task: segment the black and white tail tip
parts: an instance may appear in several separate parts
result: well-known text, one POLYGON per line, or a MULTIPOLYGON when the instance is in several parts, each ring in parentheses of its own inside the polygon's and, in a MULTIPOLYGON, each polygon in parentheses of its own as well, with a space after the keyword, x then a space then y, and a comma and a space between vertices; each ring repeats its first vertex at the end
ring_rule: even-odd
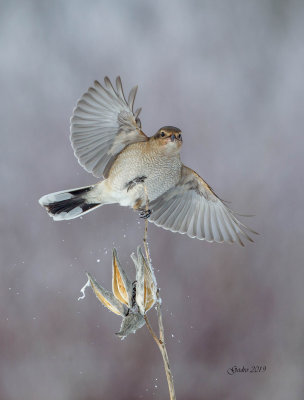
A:
POLYGON ((92 190, 93 186, 85 187, 57 192, 45 195, 38 200, 41 206, 45 207, 48 213, 55 221, 62 220, 68 220, 76 218, 81 216, 101 205, 100 203, 91 203, 86 200, 86 196, 88 192, 92 190))

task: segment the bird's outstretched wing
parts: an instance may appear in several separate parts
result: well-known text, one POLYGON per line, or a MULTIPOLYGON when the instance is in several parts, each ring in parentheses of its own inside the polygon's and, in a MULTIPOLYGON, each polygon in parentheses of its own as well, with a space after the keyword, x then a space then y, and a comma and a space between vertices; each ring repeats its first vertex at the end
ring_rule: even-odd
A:
POLYGON ((112 85, 108 77, 105 77, 105 88, 97 81, 94 82, 94 86, 89 88, 87 92, 80 98, 73 112, 70 129, 71 134, 70 138, 74 152, 81 166, 89 172, 92 172, 94 176, 99 177, 103 176, 107 177, 108 172, 117 155, 129 144, 140 141, 146 141, 147 137, 141 130, 141 123, 138 117, 141 109, 138 109, 133 113, 133 107, 137 89, 137 85, 132 89, 128 97, 128 101, 125 99, 120 77, 116 78, 116 90, 112 85))
POLYGON ((176 186, 170 189, 149 204, 149 207, 152 211, 149 221, 166 229, 210 242, 228 242, 232 243, 237 242, 243 246, 243 237, 250 241, 254 241, 248 235, 246 230, 256 233, 236 219, 235 213, 228 208, 215 194, 206 182, 196 173, 190 168, 183 166, 180 180, 176 186))

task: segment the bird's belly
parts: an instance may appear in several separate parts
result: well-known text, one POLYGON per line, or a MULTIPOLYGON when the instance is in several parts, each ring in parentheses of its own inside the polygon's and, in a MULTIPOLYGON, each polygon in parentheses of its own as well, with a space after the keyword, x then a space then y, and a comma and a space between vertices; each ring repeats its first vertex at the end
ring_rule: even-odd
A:
POLYGON ((117 202, 122 206, 128 206, 132 207, 137 204, 140 199, 142 207, 146 201, 146 192, 150 202, 161 195, 176 184, 176 180, 167 179, 155 178, 152 176, 150 176, 145 179, 145 184, 138 183, 133 188, 129 190, 126 188, 121 191, 117 191, 116 193, 117 202))
POLYGON ((151 201, 155 199, 174 186, 175 186, 179 179, 179 175, 175 174, 174 175, 166 173, 166 171, 165 170, 162 174, 158 173, 156 174, 152 174, 148 176, 145 182, 147 190, 149 201, 151 201))
POLYGON ((140 199, 144 205, 146 197, 144 186, 145 185, 149 201, 151 201, 158 197, 172 187, 176 185, 180 177, 181 166, 180 162, 168 160, 153 160, 151 163, 150 160, 132 160, 131 162, 125 163, 116 163, 115 167, 109 177, 111 185, 118 203, 123 206, 129 206, 133 207, 140 199), (135 179, 140 177, 144 177, 144 184, 138 183, 134 185, 130 185, 135 179))

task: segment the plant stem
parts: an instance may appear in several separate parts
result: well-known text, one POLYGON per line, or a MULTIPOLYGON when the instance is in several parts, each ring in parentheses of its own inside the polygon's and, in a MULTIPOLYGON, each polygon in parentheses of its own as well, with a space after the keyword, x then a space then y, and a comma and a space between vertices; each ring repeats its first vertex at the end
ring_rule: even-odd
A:
MULTIPOLYGON (((176 400, 173 378, 173 376, 170 367, 168 355, 165 344, 165 342, 159 338, 158 338, 150 324, 146 314, 145 316, 144 316, 147 327, 150 333, 157 345, 161 353, 163 360, 168 386, 170 396, 170 400, 176 400)), ((157 309, 160 333, 160 336, 164 336, 164 332, 162 324, 162 319, 159 300, 158 302, 157 309), (160 322, 161 320, 161 324, 160 326, 160 322)))
MULTIPOLYGON (((147 315, 144 316, 147 327, 150 333, 157 345, 161 353, 163 360, 168 386, 170 396, 170 400, 176 400, 173 377, 170 367, 169 360, 164 338, 164 330, 162 318, 161 305, 161 300, 159 294, 159 288, 157 291, 157 307, 156 305, 158 320, 159 334, 159 338, 158 338, 150 324, 147 315)), ((148 225, 148 221, 146 218, 145 223, 144 236, 143 240, 146 256, 147 261, 152 269, 150 255, 147 241, 148 225)), ((146 211, 148 211, 149 205, 148 197, 147 192, 146 185, 144 185, 144 188, 146 200, 146 211)))

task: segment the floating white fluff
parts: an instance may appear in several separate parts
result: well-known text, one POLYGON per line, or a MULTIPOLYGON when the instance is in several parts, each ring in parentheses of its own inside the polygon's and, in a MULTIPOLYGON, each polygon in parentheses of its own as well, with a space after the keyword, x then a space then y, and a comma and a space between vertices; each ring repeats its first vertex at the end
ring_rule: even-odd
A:
POLYGON ((83 295, 79 297, 78 300, 78 301, 84 299, 85 297, 85 292, 86 288, 91 286, 89 277, 86 283, 82 288, 81 290, 80 290, 82 294, 83 295))

